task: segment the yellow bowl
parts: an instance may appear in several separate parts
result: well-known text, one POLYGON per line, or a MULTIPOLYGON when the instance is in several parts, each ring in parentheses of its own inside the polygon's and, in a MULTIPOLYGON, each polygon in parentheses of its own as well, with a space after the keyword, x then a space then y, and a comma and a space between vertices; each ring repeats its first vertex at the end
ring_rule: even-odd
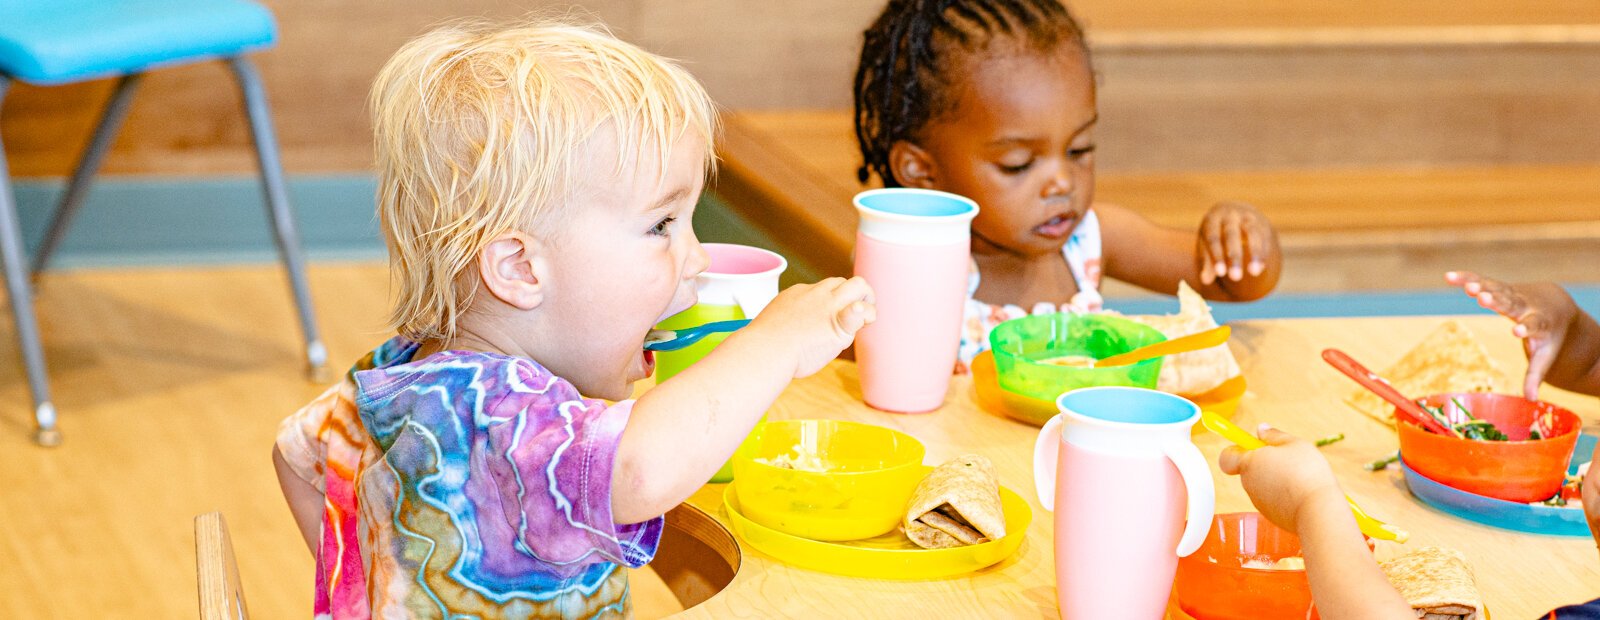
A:
MULTIPOLYGON (((991 352, 985 351, 974 358, 971 364, 972 379, 977 403, 985 410, 1010 417, 1040 427, 1059 413, 1054 402, 1036 398, 1008 390, 999 384, 995 363, 991 352)), ((1214 411, 1229 419, 1234 415, 1247 386, 1245 378, 1241 375, 1230 379, 1210 391, 1196 395, 1182 395, 1206 410, 1214 411)), ((1204 432, 1201 426, 1195 425, 1194 433, 1204 432)))
POLYGON ((762 423, 732 458, 734 477, 741 490, 745 516, 767 527, 807 539, 836 541, 868 538, 889 532, 898 524, 915 487, 923 476, 924 446, 910 435, 876 425, 833 420, 790 420, 762 423), (798 460, 799 469, 785 468, 771 463, 786 456, 798 460), (805 471, 814 467, 825 471, 805 471))
MULTIPOLYGON (((790 535, 764 526, 750 519, 743 511, 740 494, 736 489, 745 483, 742 478, 724 491, 724 508, 733 531, 745 544, 784 563, 810 570, 854 577, 882 579, 939 579, 978 570, 1000 562, 1015 553, 1025 539, 1032 517, 1031 509, 1024 499, 1008 488, 999 489, 1008 533, 999 540, 969 546, 932 550, 916 547, 901 531, 895 530, 873 538, 843 542, 823 542, 790 535)), ((916 469, 919 476, 924 476, 933 469, 922 465, 916 469)))

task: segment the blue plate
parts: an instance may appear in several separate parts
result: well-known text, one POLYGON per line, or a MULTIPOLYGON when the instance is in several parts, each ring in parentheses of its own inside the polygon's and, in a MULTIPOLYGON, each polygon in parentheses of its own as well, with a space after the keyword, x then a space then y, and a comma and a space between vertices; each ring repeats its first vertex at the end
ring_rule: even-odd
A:
MULTIPOLYGON (((1590 533, 1583 510, 1576 508, 1555 507, 1517 503, 1465 492, 1434 481, 1414 471, 1401 461, 1403 475, 1412 494, 1425 504, 1457 517, 1503 529, 1549 535, 1588 537, 1590 533)), ((1581 435, 1569 464, 1568 475, 1575 475, 1579 465, 1588 461, 1597 441, 1594 435, 1581 435)))

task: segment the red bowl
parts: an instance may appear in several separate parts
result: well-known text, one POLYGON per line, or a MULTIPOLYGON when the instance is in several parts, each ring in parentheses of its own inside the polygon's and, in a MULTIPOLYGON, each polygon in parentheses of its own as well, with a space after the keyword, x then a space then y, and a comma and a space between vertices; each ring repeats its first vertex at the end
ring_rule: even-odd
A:
POLYGON ((1312 607, 1311 589, 1304 570, 1284 570, 1243 567, 1244 562, 1252 559, 1274 562, 1280 559, 1302 555, 1299 539, 1293 534, 1277 527, 1257 512, 1215 515, 1210 534, 1196 552, 1179 560, 1175 581, 1175 597, 1177 605, 1184 613, 1198 620, 1251 620, 1265 618, 1318 618, 1312 607))
POLYGON ((1479 441, 1435 434, 1408 421, 1397 411, 1401 423, 1397 424, 1402 458, 1413 470, 1433 480, 1462 491, 1508 501, 1526 503, 1548 499, 1560 491, 1582 424, 1581 419, 1571 411, 1552 404, 1511 395, 1486 393, 1435 394, 1422 400, 1426 405, 1443 407, 1452 420, 1464 419, 1451 401, 1460 401, 1475 417, 1489 421, 1509 437, 1509 441, 1479 441), (1529 440, 1530 430, 1540 418, 1548 434, 1538 440, 1529 440))

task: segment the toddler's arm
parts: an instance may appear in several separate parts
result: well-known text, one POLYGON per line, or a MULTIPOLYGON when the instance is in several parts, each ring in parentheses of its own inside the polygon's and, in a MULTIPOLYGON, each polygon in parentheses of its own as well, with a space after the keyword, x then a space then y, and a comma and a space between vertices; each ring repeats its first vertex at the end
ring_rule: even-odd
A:
POLYGON ((1365 544, 1342 492, 1327 463, 1313 445, 1275 429, 1265 429, 1260 438, 1270 445, 1248 452, 1232 446, 1222 453, 1220 464, 1224 473, 1239 476, 1254 505, 1273 523, 1299 536, 1315 605, 1321 617, 1327 620, 1414 620, 1415 613, 1386 579, 1365 544))
POLYGON ((272 453, 272 458, 279 484, 299 529, 309 549, 314 556, 317 552, 325 498, 323 493, 313 485, 300 478, 287 463, 278 447, 274 446, 272 453))
POLYGON ((1446 273, 1446 280, 1477 299, 1481 305, 1514 321, 1513 334, 1522 339, 1529 362, 1524 388, 1527 397, 1537 399, 1539 385, 1544 381, 1563 389, 1600 396, 1600 326, 1595 319, 1580 309, 1565 290, 1552 283, 1509 284, 1463 271, 1446 273))
POLYGON ((1094 208, 1100 220, 1106 274, 1149 290, 1174 294, 1180 281, 1187 281, 1207 299, 1226 301, 1250 301, 1264 297, 1274 289, 1280 277, 1282 258, 1276 232, 1267 218, 1251 205, 1238 202, 1217 203, 1205 216, 1197 233, 1161 227, 1132 211, 1114 206, 1097 204, 1094 208))
POLYGON ((639 398, 621 438, 613 472, 612 511, 617 523, 636 523, 664 514, 704 484, 734 451, 791 380, 816 373, 853 341, 856 332, 875 318, 871 289, 863 279, 831 278, 812 285, 795 285, 777 296, 750 325, 733 334, 703 359, 639 398))

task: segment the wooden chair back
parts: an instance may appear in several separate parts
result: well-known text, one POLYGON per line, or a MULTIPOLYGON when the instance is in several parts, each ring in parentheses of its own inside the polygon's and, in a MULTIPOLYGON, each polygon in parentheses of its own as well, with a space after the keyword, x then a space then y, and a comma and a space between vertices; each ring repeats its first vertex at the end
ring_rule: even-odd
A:
POLYGON ((195 536, 200 616, 201 620, 248 620, 248 613, 233 548, 224 518, 219 511, 196 516, 195 521, 195 536))

